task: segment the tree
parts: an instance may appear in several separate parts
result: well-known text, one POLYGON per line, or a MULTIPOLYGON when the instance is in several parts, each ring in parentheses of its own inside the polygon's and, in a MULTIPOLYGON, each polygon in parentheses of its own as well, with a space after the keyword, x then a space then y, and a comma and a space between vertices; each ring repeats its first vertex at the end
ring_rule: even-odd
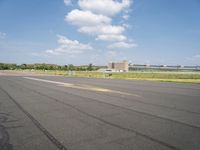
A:
POLYGON ((67 71, 68 70, 68 66, 66 65, 62 66, 61 65, 61 70, 67 71))
POLYGON ((27 69, 27 64, 22 64, 21 66, 20 64, 20 69, 27 69))
POLYGON ((73 64, 69 64, 68 69, 68 70, 72 71, 75 70, 75 66, 73 64))
POLYGON ((87 69, 88 71, 92 71, 93 69, 92 64, 89 64, 88 68, 87 69))

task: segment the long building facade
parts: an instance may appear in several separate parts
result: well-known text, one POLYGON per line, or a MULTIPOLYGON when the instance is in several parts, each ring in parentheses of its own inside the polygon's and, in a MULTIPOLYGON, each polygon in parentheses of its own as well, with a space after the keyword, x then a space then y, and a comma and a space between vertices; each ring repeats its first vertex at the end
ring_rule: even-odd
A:
POLYGON ((128 72, 129 70, 128 60, 127 62, 126 60, 122 62, 112 62, 108 64, 108 69, 110 69, 117 72, 128 72))

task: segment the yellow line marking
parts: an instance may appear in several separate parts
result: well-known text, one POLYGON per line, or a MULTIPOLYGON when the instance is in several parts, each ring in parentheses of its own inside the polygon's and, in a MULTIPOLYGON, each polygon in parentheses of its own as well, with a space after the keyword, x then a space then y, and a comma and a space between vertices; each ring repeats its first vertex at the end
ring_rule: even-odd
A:
POLYGON ((106 92, 112 92, 112 90, 103 88, 96 87, 90 86, 80 85, 82 84, 78 85, 71 85, 65 84, 62 86, 69 87, 79 89, 88 90, 93 91, 106 92))
POLYGON ((49 80, 42 79, 29 77, 23 77, 23 78, 32 80, 44 82, 57 84, 58 85, 70 88, 85 90, 91 91, 112 93, 126 95, 138 97, 142 97, 141 96, 136 94, 123 92, 109 89, 105 88, 104 88, 93 86, 82 84, 74 84, 62 82, 53 81, 49 80))
POLYGON ((118 91, 104 88, 92 86, 81 84, 83 85, 69 85, 67 84, 63 86, 68 87, 79 89, 92 91, 101 92, 112 93, 126 95, 138 97, 142 97, 139 95, 130 93, 118 91))

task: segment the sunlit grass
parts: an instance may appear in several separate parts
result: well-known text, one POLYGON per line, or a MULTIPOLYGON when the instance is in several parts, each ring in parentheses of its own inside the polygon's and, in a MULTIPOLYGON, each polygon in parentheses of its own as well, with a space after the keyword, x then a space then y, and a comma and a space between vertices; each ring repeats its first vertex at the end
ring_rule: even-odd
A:
POLYGON ((190 83, 200 83, 200 74, 190 73, 182 73, 178 72, 176 74, 175 72, 171 73, 165 72, 132 72, 110 72, 108 73, 88 71, 72 71, 46 70, 22 70, 20 71, 27 72, 32 72, 40 74, 53 75, 71 76, 82 77, 104 78, 118 79, 137 80, 149 80, 154 81, 171 82, 190 83))
POLYGON ((160 72, 158 73, 154 73, 148 72, 150 73, 136 72, 130 72, 126 73, 122 72, 116 73, 117 72, 111 73, 93 72, 75 72, 75 76, 84 77, 88 77, 103 78, 120 79, 137 80, 149 80, 154 81, 171 82, 189 83, 200 83, 200 74, 192 74, 170 73, 164 73, 160 72), (109 75, 110 73, 110 77, 109 75))

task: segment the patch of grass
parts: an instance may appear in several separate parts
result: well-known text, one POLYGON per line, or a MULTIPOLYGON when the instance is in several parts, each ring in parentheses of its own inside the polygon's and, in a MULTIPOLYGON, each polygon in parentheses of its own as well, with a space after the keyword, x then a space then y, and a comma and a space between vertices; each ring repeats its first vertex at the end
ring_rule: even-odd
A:
POLYGON ((160 73, 155 73, 147 72, 149 73, 137 72, 127 72, 129 73, 119 72, 107 73, 105 74, 101 72, 76 72, 75 76, 83 77, 87 77, 104 78, 120 79, 137 80, 149 80, 154 81, 171 82, 189 83, 200 83, 200 74, 196 74, 190 73, 192 74, 188 74, 182 73, 184 74, 178 73, 166 73, 158 72, 160 73), (113 74, 110 76, 108 76, 108 74, 113 74))
POLYGON ((200 83, 200 74, 190 73, 185 73, 175 72, 171 73, 165 72, 125 72, 111 72, 107 73, 90 71, 72 71, 46 70, 22 70, 20 71, 27 72, 32 72, 40 74, 55 75, 69 76, 84 77, 103 78, 119 79, 138 80, 149 80, 153 81, 170 82, 191 83, 200 83), (108 75, 110 74, 111 76, 108 75))
POLYGON ((129 80, 142 80, 153 81, 168 82, 184 83, 191 83, 200 84, 200 79, 162 79, 148 78, 134 78, 136 79, 132 78, 129 80))
POLYGON ((144 73, 140 72, 142 73, 136 72, 138 73, 132 72, 128 73, 112 73, 112 77, 115 78, 127 78, 131 79, 132 78, 136 79, 137 78, 152 79, 200 79, 200 74, 186 74, 176 73, 178 74, 172 73, 174 74, 170 73, 144 73))

